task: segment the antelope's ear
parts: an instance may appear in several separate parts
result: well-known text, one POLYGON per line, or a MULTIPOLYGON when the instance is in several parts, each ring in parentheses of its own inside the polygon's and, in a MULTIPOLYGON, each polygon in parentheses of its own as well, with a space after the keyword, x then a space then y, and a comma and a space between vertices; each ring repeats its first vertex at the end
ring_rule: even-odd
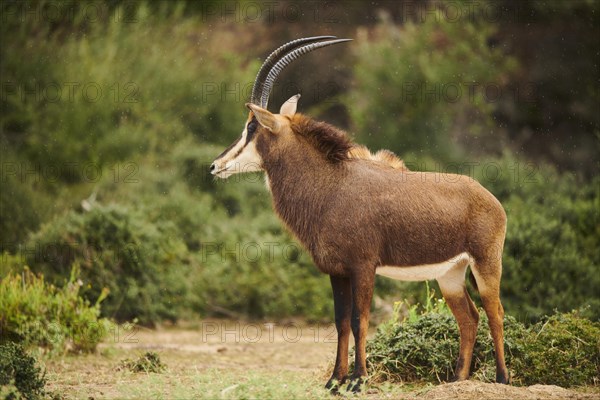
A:
POLYGON ((288 99, 285 103, 281 106, 279 114, 288 116, 292 116, 296 113, 297 105, 298 101, 301 96, 300 94, 296 94, 288 99))
POLYGON ((261 125, 267 129, 272 132, 277 132, 279 129, 279 124, 275 116, 267 110, 262 108, 259 106, 252 103, 246 103, 246 107, 251 110, 259 123, 261 125))

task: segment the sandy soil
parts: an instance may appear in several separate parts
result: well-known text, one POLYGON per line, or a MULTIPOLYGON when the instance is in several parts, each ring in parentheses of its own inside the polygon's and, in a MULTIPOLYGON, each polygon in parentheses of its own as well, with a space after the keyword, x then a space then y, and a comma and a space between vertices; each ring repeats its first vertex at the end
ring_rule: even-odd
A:
POLYGON ((498 400, 507 399, 535 400, 536 399, 596 399, 600 398, 600 393, 585 393, 568 390, 558 386, 550 385, 535 385, 527 387, 517 387, 492 383, 485 383, 470 380, 466 381, 439 385, 428 391, 414 397, 419 399, 430 400, 454 399, 469 400, 492 399, 498 400))
POLYGON ((101 344, 100 349, 113 346, 119 349, 135 350, 170 350, 178 353, 182 357, 180 361, 187 363, 190 358, 202 359, 212 367, 230 367, 244 369, 248 368, 297 370, 327 368, 329 362, 335 359, 336 343, 335 327, 331 325, 308 325, 295 322, 279 323, 243 322, 213 320, 202 322, 190 329, 140 330, 126 340, 101 344))

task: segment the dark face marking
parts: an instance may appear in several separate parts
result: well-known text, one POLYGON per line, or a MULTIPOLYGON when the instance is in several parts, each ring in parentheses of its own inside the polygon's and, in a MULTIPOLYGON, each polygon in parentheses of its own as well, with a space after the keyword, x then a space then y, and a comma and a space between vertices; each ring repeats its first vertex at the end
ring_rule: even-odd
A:
POLYGON ((231 150, 242 138, 242 136, 241 136, 237 139, 230 145, 220 154, 216 157, 215 161, 220 159, 221 158, 231 150))
MULTIPOLYGON (((246 136, 246 140, 243 147, 237 152, 233 158, 237 157, 243 150, 246 146, 253 138, 256 132, 257 126, 258 128, 258 123, 255 117, 253 116, 250 122, 248 122, 246 129, 247 133, 246 136)), ((241 136, 237 139, 220 154, 214 161, 218 160, 228 153, 229 151, 239 143, 243 136, 241 136)))
POLYGON ((238 157, 245 148, 250 142, 253 138, 257 128, 258 124, 258 123, 255 117, 253 116, 251 120, 247 125, 246 130, 247 131, 245 144, 238 151, 235 155, 234 158, 238 157))

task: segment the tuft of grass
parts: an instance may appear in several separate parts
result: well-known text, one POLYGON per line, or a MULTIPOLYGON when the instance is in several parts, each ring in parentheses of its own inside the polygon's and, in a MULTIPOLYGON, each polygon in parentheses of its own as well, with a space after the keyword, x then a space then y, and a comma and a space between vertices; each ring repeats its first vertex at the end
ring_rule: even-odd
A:
POLYGON ((167 367, 162 362, 158 353, 154 352, 147 352, 135 360, 128 359, 122 360, 117 369, 120 370, 128 370, 135 373, 143 372, 148 373, 161 373, 165 371, 167 367))

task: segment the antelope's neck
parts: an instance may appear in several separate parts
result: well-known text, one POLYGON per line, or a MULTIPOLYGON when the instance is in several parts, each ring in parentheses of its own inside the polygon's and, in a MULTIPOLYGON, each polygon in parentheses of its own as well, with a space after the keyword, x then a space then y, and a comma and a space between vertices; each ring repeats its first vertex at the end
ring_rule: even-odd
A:
POLYGON ((333 206, 337 188, 343 178, 345 168, 341 165, 333 165, 322 159, 316 159, 312 157, 304 157, 300 154, 296 157, 288 157, 267 163, 265 167, 273 200, 274 209, 281 219, 302 243, 312 252, 316 248, 322 217, 329 207, 333 206))

